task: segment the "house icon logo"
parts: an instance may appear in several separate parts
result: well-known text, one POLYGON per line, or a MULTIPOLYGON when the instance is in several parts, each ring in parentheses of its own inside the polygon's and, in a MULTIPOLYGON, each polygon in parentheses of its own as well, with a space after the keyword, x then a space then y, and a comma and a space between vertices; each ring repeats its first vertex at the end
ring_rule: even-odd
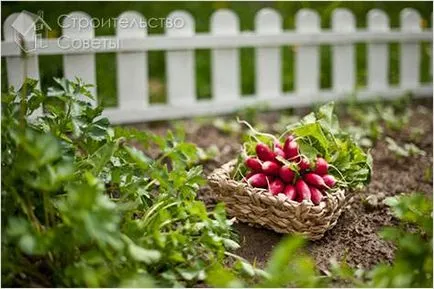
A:
POLYGON ((50 26, 44 21, 43 17, 43 13, 44 12, 40 11, 36 14, 27 11, 23 11, 18 14, 16 18, 11 25, 14 31, 14 40, 21 49, 22 51, 27 52, 25 53, 35 51, 37 47, 43 48, 42 38, 47 37, 47 33, 52 30, 50 26))

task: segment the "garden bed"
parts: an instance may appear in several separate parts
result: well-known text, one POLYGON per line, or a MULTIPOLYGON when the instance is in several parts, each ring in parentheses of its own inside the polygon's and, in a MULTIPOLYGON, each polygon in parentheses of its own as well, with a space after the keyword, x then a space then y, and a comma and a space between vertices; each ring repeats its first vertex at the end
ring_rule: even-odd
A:
MULTIPOLYGON (((323 273, 327 273, 330 257, 341 261, 344 257, 350 266, 356 267, 370 268, 380 262, 392 262, 394 255, 394 245, 383 240, 376 234, 381 227, 397 224, 396 221, 381 201, 386 197, 402 193, 419 191, 432 195, 432 141, 433 135, 432 118, 432 99, 412 103, 410 109, 412 114, 408 124, 400 132, 386 131, 388 135, 393 137, 398 142, 412 142, 427 153, 426 155, 410 158, 399 158, 387 148, 387 143, 383 140, 379 140, 372 149, 371 153, 374 161, 374 171, 372 180, 368 187, 363 192, 356 196, 351 206, 344 211, 335 227, 327 233, 321 240, 308 242, 308 250, 316 262, 318 267, 323 273), (419 132, 421 137, 415 141, 411 134, 416 128, 419 132)), ((185 128, 187 140, 192 142, 205 149, 214 146, 218 147, 219 151, 215 158, 204 163, 205 174, 209 174, 212 170, 236 156, 239 152, 241 140, 239 131, 224 132, 209 121, 186 120, 181 122, 185 128)), ((254 228, 242 223, 238 223, 233 226, 239 235, 241 248, 234 252, 261 267, 266 263, 272 250, 284 235, 265 229, 254 228)), ((270 130, 283 114, 277 112, 259 114, 257 119, 270 130)), ((149 125, 142 124, 134 126, 141 129, 150 129, 157 134, 165 132, 169 126, 166 122, 149 125)), ((208 187, 203 187, 199 196, 209 207, 213 207, 215 202, 208 187)), ((342 122, 344 124, 350 120, 347 116, 342 122)), ((304 111, 299 111, 300 115, 304 115, 304 111)))

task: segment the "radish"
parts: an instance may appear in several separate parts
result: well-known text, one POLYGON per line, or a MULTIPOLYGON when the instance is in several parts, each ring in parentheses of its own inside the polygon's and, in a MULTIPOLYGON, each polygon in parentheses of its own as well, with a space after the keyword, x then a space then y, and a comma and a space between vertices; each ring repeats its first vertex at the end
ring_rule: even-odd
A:
POLYGON ((255 174, 257 173, 254 172, 248 172, 244 178, 243 179, 244 182, 247 182, 249 178, 255 174))
POLYGON ((325 184, 330 188, 334 187, 334 185, 335 185, 337 181, 336 181, 335 177, 334 177, 331 175, 328 174, 321 177, 323 178, 325 184))
POLYGON ((278 178, 277 177, 274 181, 269 184, 269 190, 273 195, 277 195, 283 191, 285 187, 284 183, 278 178))
POLYGON ((296 189, 297 196, 297 200, 301 202, 303 200, 311 200, 311 195, 309 187, 302 179, 299 179, 296 183, 295 187, 296 189))
POLYGON ((296 191, 294 186, 292 185, 286 185, 283 191, 284 194, 291 200, 295 200, 296 196, 296 191))
POLYGON ((314 171, 317 174, 321 176, 326 175, 328 172, 328 164, 326 160, 320 157, 319 156, 316 160, 316 167, 314 171))
POLYGON ((267 184, 268 184, 272 183, 275 179, 275 177, 273 176, 266 176, 267 184))
POLYGON ((279 171, 279 175, 282 180, 287 183, 291 183, 294 179, 295 173, 287 166, 282 166, 279 171))
POLYGON ((283 150, 283 146, 277 141, 274 142, 274 146, 276 149, 276 147, 282 150, 283 150))
POLYGON ((256 146, 256 153, 260 160, 265 161, 272 161, 275 159, 275 155, 268 146, 262 143, 258 143, 256 146))
POLYGON ((304 171, 309 169, 310 168, 310 164, 308 159, 303 157, 299 160, 298 166, 300 170, 300 171, 304 171))
POLYGON ((271 161, 265 161, 262 165, 262 172, 266 174, 267 175, 279 175, 280 165, 275 162, 271 161))
POLYGON ((327 186, 322 177, 314 173, 308 173, 304 175, 303 178, 307 183, 318 188, 327 188, 327 186))
POLYGON ((262 170, 262 165, 260 161, 256 158, 250 157, 248 157, 245 161, 246 166, 252 170, 252 171, 259 172, 262 170))
POLYGON ((248 183, 253 186, 256 187, 260 188, 264 188, 268 185, 266 175, 262 173, 257 173, 255 174, 249 178, 248 179, 248 183))
POLYGON ((322 196, 322 194, 320 190, 312 186, 308 189, 310 189, 311 197, 311 201, 316 205, 317 205, 321 202, 322 196))
POLYGON ((287 142, 290 142, 294 140, 296 138, 291 134, 287 136, 285 140, 285 144, 287 142))
MULTIPOLYGON (((280 156, 285 159, 286 157, 286 155, 282 149, 276 146, 274 148, 274 153, 276 156, 280 156)), ((276 160, 278 161, 277 158, 276 160)))
POLYGON ((284 148, 284 153, 285 153, 287 158, 291 160, 292 159, 296 158, 299 154, 298 145, 294 140, 288 142, 289 138, 285 141, 284 148))

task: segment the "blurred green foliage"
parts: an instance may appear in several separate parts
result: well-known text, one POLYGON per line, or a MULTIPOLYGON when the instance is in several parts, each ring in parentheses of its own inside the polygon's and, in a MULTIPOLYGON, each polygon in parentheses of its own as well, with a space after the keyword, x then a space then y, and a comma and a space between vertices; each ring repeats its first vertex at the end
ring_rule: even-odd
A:
MULTIPOLYGON (((400 2, 376 1, 355 2, 347 1, 323 1, 319 2, 305 1, 269 1, 243 2, 220 1, 198 2, 181 1, 171 2, 137 2, 129 1, 121 2, 2 2, 1 23, 12 13, 25 10, 35 13, 42 10, 45 21, 54 29, 50 33, 50 37, 60 37, 61 29, 58 23, 58 17, 73 11, 83 11, 96 18, 105 20, 119 16, 123 12, 129 10, 136 10, 143 14, 145 18, 165 18, 174 10, 186 10, 192 14, 196 22, 196 32, 209 32, 210 15, 218 9, 225 8, 231 9, 239 16, 241 30, 254 30, 254 16, 261 8, 268 7, 276 9, 282 16, 284 29, 293 29, 296 12, 302 8, 309 8, 318 11, 321 16, 321 25, 324 29, 330 27, 332 11, 337 8, 348 8, 355 14, 357 27, 366 27, 366 13, 373 8, 383 9, 390 16, 390 23, 393 28, 399 28, 399 13, 403 8, 410 7, 417 9, 423 19, 422 25, 426 27, 431 23, 430 16, 433 10, 432 3, 412 1, 400 2)), ((116 62, 114 53, 103 53, 96 56, 97 67, 98 99, 105 106, 116 106, 116 62)), ((149 67, 151 102, 165 102, 165 57, 163 51, 149 52, 149 67)), ((199 97, 209 98, 211 94, 210 50, 196 50, 196 89, 199 97)), ((242 48, 240 53, 242 89, 243 94, 253 94, 255 90, 254 83, 254 48, 242 48)), ((53 85, 52 78, 62 76, 62 57, 58 55, 40 57, 41 80, 43 89, 53 85)), ((283 75, 283 90, 288 91, 294 88, 294 71, 293 62, 295 55, 295 47, 282 47, 283 75)), ((320 50, 321 56, 321 72, 320 79, 321 87, 326 88, 331 87, 331 51, 330 46, 322 45, 320 50)), ((357 87, 363 87, 366 82, 366 44, 356 44, 357 87)), ((394 84, 398 82, 399 76, 399 45, 393 42, 390 46, 390 66, 389 81, 394 84)), ((422 55, 421 68, 421 80, 428 83, 431 78, 429 74, 429 44, 424 44, 421 48, 422 55)), ((107 26, 96 28, 96 35, 113 35, 115 31, 114 26, 107 26)), ((163 34, 163 27, 149 28, 149 34, 163 34)), ((6 91, 6 76, 3 68, 2 73, 3 86, 1 91, 6 91)))
POLYGON ((92 108, 89 103, 81 100, 82 96, 91 97, 85 85, 79 81, 73 82, 63 79, 56 79, 57 86, 45 94, 36 89, 36 80, 27 80, 19 92, 11 91, 2 95, 1 145, 2 149, 1 201, 2 219, 2 287, 47 287, 188 286, 205 279, 208 268, 224 261, 227 251, 238 247, 230 228, 231 221, 226 219, 224 207, 219 205, 212 211, 207 211, 203 202, 196 200, 196 193, 204 181, 198 161, 206 156, 204 151, 199 151, 194 144, 185 142, 183 132, 178 129, 163 136, 120 127, 112 128, 107 119, 100 116, 102 108, 92 108), (128 144, 132 141, 147 151, 152 148, 158 155, 153 157, 128 144), (42 117, 32 120, 31 113, 43 107, 45 112, 42 117))
POLYGON ((395 259, 392 264, 380 264, 367 272, 362 269, 354 270, 344 263, 333 263, 333 270, 334 278, 340 278, 349 282, 358 287, 419 288, 433 288, 433 213, 432 198, 422 193, 413 193, 387 198, 384 202, 391 208, 393 215, 401 221, 398 227, 389 227, 381 229, 380 234, 383 238, 396 244, 397 248, 395 255, 395 259))
POLYGON ((371 148, 380 140, 391 139, 391 133, 398 133, 408 126, 412 115, 412 110, 409 109, 412 99, 410 95, 405 95, 392 101, 387 101, 379 99, 364 104, 354 99, 349 99, 349 103, 341 103, 339 109, 343 115, 349 116, 350 120, 345 128, 353 137, 358 144, 366 148, 371 148))
POLYGON ((248 287, 271 288, 277 288, 286 286, 307 288, 318 287, 325 287, 327 279, 319 275, 315 266, 313 259, 303 251, 305 240, 300 236, 294 235, 285 238, 275 247, 269 260, 264 270, 255 275, 253 270, 245 264, 244 274, 234 274, 230 269, 217 265, 212 268, 208 274, 207 283, 214 287, 248 287))

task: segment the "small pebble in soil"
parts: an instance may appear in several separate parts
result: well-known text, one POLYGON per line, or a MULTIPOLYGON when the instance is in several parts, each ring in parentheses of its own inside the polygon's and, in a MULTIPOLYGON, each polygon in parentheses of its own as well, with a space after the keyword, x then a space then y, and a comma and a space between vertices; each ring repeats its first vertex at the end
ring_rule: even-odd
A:
POLYGON ((381 201, 385 198, 385 194, 381 192, 379 193, 370 195, 365 198, 363 203, 366 209, 371 210, 377 209, 384 206, 384 203, 381 201))

